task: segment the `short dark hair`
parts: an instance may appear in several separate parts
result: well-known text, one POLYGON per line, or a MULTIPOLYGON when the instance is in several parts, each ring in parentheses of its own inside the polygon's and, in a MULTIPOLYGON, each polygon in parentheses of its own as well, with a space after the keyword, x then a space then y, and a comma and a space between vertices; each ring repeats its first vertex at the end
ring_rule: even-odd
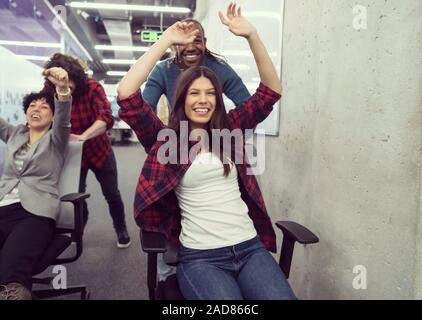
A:
MULTIPOLYGON (((60 67, 64 69, 68 73, 69 79, 75 83, 75 87, 74 94, 77 95, 85 93, 87 89, 87 84, 88 78, 83 67, 79 61, 71 56, 60 53, 55 53, 44 66, 45 70, 54 67, 60 67)), ((48 81, 47 81, 50 86, 50 90, 54 93, 54 88, 52 84, 48 81)))
POLYGON ((55 108, 53 95, 46 91, 44 90, 39 91, 41 92, 32 92, 24 96, 23 101, 23 109, 25 113, 26 114, 30 104, 34 101, 38 100, 45 99, 50 108, 54 115, 55 108))
MULTIPOLYGON (((206 40, 205 31, 201 23, 197 20, 193 18, 188 18, 181 20, 181 22, 192 23, 199 29, 201 33, 204 40, 204 55, 209 57, 209 58, 221 63, 222 62, 227 62, 225 57, 210 50, 208 48, 206 45, 206 40)), ((180 64, 181 58, 176 52, 176 62, 180 64)))

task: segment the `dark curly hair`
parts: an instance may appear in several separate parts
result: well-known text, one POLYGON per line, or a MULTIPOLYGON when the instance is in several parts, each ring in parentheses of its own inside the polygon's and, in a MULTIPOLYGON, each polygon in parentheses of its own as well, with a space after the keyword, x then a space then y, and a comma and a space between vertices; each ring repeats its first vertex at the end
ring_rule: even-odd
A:
MULTIPOLYGON (((75 89, 73 94, 77 96, 85 93, 87 89, 87 84, 88 78, 83 67, 77 59, 67 55, 59 53, 55 53, 50 59, 44 66, 45 70, 54 67, 60 67, 67 71, 70 80, 72 80, 75 84, 75 89)), ((47 88, 52 92, 55 92, 55 88, 53 84, 46 79, 47 88)))
POLYGON ((26 114, 30 104, 34 101, 38 100, 45 99, 50 108, 54 114, 55 109, 54 100, 54 96, 50 93, 45 90, 41 90, 40 92, 32 92, 24 96, 23 101, 23 109, 25 114, 26 114))

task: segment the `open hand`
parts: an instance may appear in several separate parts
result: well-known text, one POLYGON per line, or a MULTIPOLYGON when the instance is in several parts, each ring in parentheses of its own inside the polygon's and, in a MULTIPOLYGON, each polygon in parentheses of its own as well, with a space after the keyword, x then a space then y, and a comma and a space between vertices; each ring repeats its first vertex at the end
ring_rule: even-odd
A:
POLYGON ((236 35, 244 37, 248 39, 254 34, 256 33, 255 27, 247 20, 241 15, 241 10, 234 1, 228 5, 226 16, 225 17, 221 11, 218 12, 221 22, 228 27, 231 32, 236 35))
POLYGON ((193 22, 177 22, 171 26, 164 32, 163 37, 167 37, 172 45, 182 44, 181 45, 187 44, 193 42, 195 38, 199 31, 195 26, 193 22))
POLYGON ((69 79, 67 71, 60 67, 55 67, 48 69, 44 70, 43 75, 45 75, 50 82, 54 85, 59 92, 67 92, 69 88, 69 79))

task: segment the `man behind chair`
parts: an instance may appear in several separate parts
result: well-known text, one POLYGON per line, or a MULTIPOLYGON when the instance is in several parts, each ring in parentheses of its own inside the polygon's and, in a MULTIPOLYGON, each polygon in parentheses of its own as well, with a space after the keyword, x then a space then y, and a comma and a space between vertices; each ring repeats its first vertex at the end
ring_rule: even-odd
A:
MULTIPOLYGON (((47 69, 53 67, 61 67, 67 71, 69 76, 73 99, 71 115, 71 140, 85 141, 83 150, 79 191, 84 193, 86 189, 86 181, 88 170, 92 170, 101 186, 102 192, 108 204, 110 213, 117 236, 117 246, 120 248, 127 248, 130 244, 130 238, 127 231, 125 219, 124 207, 118 187, 117 170, 115 157, 109 140, 106 131, 112 128, 114 121, 112 115, 110 104, 106 97, 103 87, 96 80, 88 78, 83 68, 76 58, 56 52, 44 66, 47 69)), ((86 221, 88 214, 87 207, 85 202, 84 208, 86 221)), ((51 87, 50 81, 46 81, 46 87, 51 87)))

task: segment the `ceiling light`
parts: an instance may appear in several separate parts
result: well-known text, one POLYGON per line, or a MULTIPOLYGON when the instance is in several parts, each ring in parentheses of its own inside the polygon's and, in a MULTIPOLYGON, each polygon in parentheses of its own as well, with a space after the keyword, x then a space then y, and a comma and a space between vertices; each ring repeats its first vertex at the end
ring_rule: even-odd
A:
POLYGON ((127 72, 123 71, 107 71, 106 75, 107 74, 109 76, 125 76, 127 72))
POLYGON ((76 12, 86 20, 91 16, 86 12, 81 10, 80 10, 79 10, 76 12))
POLYGON ((51 58, 48 56, 43 56, 27 55, 15 55, 22 58, 23 58, 27 60, 38 61, 47 61, 51 58))
POLYGON ((36 42, 22 41, 14 41, 4 40, 0 40, 0 45, 20 46, 34 47, 53 48, 61 48, 61 44, 59 43, 36 42))
POLYGON ((124 65, 131 65, 135 63, 136 63, 137 60, 133 59, 104 59, 103 58, 102 63, 107 64, 124 65))
MULTIPOLYGON (((103 51, 112 51, 137 52, 145 52, 149 50, 151 48, 147 46, 124 46, 104 45, 96 45, 95 48, 96 50, 103 51)), ((165 51, 167 52, 171 52, 170 48, 165 51)))
POLYGON ((69 5, 70 7, 82 9, 99 9, 121 11, 135 11, 152 12, 175 13, 189 13, 192 11, 188 8, 184 7, 159 6, 138 5, 126 4, 97 3, 91 2, 71 2, 69 5))
POLYGON ((151 47, 141 46, 122 46, 104 45, 96 45, 95 48, 96 50, 105 51, 119 51, 138 52, 146 52, 151 47))

